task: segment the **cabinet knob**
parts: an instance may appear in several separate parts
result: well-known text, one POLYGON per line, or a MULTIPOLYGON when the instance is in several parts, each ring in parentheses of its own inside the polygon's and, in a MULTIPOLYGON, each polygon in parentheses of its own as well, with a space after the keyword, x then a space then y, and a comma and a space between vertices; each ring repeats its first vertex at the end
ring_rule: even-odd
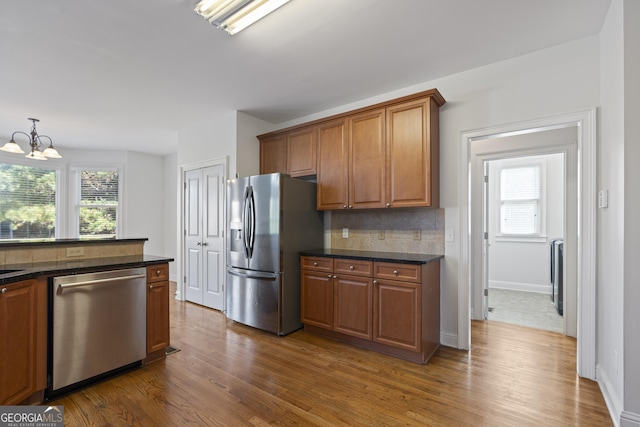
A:
POLYGON ((315 262, 314 261, 313 266, 317 266, 318 264, 319 263, 315 262))
POLYGON ((350 265, 349 268, 349 270, 353 271, 354 270, 354 266, 352 265, 350 265))
POLYGON ((347 207, 347 205, 343 205, 343 209, 346 209, 347 207))
POLYGON ((392 205, 390 203, 386 203, 386 207, 388 208, 392 205))
POLYGON ((203 246, 208 246, 208 243, 207 242, 203 242, 202 245, 203 246))
POLYGON ((157 276, 160 276, 161 272, 161 270, 157 270, 156 273, 157 276))
POLYGON ((201 242, 197 242, 197 246, 201 246, 203 244, 201 242))
POLYGON ((373 280, 372 284, 373 283, 375 285, 377 285, 378 281, 377 283, 377 280, 373 280))
POLYGON ((328 278, 332 278, 332 275, 330 274, 328 274, 328 278))
POLYGON ((348 208, 351 209, 352 209, 352 205, 349 205, 348 208))
POLYGON ((7 292, 7 289, 6 288, 2 288, 1 290, 0 288, 0 294, 3 294, 7 292))
POLYGON ((337 275, 333 275, 333 277, 331 278, 336 279, 337 277, 337 275))
POLYGON ((398 271, 396 270, 394 270, 393 273, 395 276, 398 276, 398 271))
POLYGON ((153 285, 149 285, 149 289, 152 290, 153 290, 153 285))

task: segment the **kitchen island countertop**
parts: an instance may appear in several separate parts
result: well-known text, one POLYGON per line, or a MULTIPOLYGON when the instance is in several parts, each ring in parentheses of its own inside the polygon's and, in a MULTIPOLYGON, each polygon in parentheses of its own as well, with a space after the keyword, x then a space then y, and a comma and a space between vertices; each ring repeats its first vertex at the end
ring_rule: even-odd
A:
POLYGON ((371 261, 416 264, 427 264, 444 258, 444 255, 430 254, 399 253, 393 252, 365 251, 357 250, 335 249, 314 249, 298 252, 302 256, 311 256, 337 258, 344 258, 359 259, 371 261))

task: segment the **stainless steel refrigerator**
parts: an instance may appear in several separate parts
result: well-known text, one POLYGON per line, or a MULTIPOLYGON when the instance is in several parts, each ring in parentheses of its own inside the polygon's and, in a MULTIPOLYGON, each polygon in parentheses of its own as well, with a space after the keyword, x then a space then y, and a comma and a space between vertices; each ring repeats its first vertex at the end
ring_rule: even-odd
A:
POLYGON ((316 210, 316 184, 277 173, 228 180, 227 189, 227 265, 226 316, 232 320, 281 335, 287 334, 302 327, 300 320, 300 290, 299 251, 323 247, 323 213, 316 210))

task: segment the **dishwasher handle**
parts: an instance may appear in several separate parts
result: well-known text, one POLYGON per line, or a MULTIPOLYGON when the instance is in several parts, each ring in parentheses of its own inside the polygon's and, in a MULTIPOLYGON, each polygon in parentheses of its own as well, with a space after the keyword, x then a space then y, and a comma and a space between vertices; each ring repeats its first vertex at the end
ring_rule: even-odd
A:
POLYGON ((73 283, 63 284, 59 284, 58 287, 59 292, 61 292, 65 289, 85 286, 89 286, 97 284, 103 284, 116 281, 127 280, 133 279, 146 278, 146 274, 135 274, 137 275, 119 276, 110 278, 98 279, 91 280, 73 283))

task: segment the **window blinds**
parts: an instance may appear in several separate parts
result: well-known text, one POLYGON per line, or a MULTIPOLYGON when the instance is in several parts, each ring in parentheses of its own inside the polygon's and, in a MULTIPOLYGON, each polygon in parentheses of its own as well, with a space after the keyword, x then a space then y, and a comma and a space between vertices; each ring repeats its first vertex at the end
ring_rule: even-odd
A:
POLYGON ((540 167, 536 166, 505 168, 501 170, 500 179, 500 194, 501 198, 500 217, 501 234, 531 235, 540 233, 540 208, 541 186, 540 167))
POLYGON ((54 238, 56 225, 56 180, 57 174, 56 170, 28 166, 5 164, 0 164, 0 239, 31 239, 54 238))

